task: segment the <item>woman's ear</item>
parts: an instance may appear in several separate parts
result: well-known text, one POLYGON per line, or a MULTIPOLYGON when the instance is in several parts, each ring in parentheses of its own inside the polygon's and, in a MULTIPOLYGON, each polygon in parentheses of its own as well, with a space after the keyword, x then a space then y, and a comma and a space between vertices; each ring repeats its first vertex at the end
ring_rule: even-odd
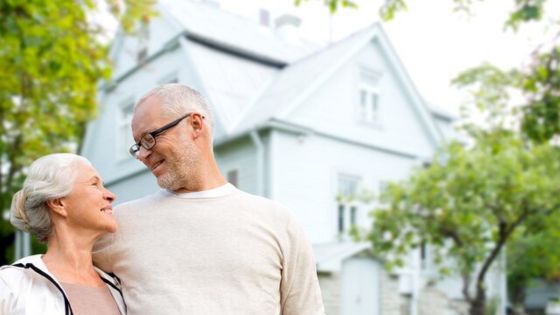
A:
POLYGON ((53 213, 59 215, 63 217, 67 217, 67 211, 65 207, 65 204, 62 198, 56 198, 58 199, 47 200, 47 205, 53 213))

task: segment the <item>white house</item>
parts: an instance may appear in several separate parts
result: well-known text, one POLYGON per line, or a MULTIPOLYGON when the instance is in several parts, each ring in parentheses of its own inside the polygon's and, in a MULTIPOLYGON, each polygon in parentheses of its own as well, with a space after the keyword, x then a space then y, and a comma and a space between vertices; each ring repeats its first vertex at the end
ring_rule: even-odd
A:
MULTIPOLYGON (((405 71, 381 26, 375 24, 327 47, 316 47, 294 36, 297 19, 288 15, 280 16, 275 27, 268 27, 221 10, 216 6, 198 2, 165 0, 156 5, 160 15, 140 28, 138 36, 117 35, 111 53, 115 68, 112 79, 101 86, 99 117, 88 126, 82 153, 92 161, 120 202, 146 195, 158 189, 151 173, 140 163, 129 156, 127 151, 132 142, 130 122, 134 102, 153 86, 168 82, 180 82, 200 90, 212 103, 215 116, 215 152, 219 165, 229 181, 243 190, 277 200, 292 209, 313 242, 321 286, 328 314, 373 314, 380 315, 403 314, 459 314, 461 293, 459 281, 451 279, 426 288, 426 284, 436 277, 427 255, 411 252, 408 267, 388 275, 379 260, 369 254, 368 245, 352 243, 345 236, 351 225, 369 227, 368 208, 355 204, 339 203, 336 197, 366 190, 377 192, 389 181, 406 177, 412 167, 421 164, 449 137, 453 136, 452 117, 441 110, 428 106, 405 71)), ((495 272, 489 282, 489 294, 504 299, 505 290, 503 273, 495 272)))

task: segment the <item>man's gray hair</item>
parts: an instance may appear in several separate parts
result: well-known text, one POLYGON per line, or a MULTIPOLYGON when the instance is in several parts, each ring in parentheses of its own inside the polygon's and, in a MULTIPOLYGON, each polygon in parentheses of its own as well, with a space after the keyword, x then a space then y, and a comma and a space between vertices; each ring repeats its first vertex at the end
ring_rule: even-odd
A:
POLYGON ((56 153, 44 156, 34 161, 31 165, 26 179, 21 190, 14 194, 12 199, 10 221, 14 227, 34 235, 42 242, 46 242, 52 231, 52 223, 49 214, 49 208, 46 201, 61 198, 67 196, 71 193, 77 174, 77 164, 80 162, 90 165, 92 164, 84 157, 69 153, 56 153))
POLYGON ((178 116, 183 115, 189 112, 198 112, 205 117, 205 119, 211 130, 214 122, 209 103, 199 92, 185 85, 175 83, 171 83, 156 87, 145 94, 136 104, 135 109, 140 105, 153 96, 156 96, 160 102, 165 112, 171 116, 178 118, 178 116))

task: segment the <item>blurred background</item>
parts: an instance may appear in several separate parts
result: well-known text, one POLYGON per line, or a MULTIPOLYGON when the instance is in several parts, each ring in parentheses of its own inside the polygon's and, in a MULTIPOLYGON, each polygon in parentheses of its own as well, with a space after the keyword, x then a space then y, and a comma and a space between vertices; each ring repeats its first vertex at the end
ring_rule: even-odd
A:
POLYGON ((423 315, 452 314, 560 314, 560 252, 559 248, 560 162, 557 137, 560 130, 560 81, 559 2, 550 0, 472 1, 468 0, 424 1, 386 0, 264 1, 175 0, 97 1, 5 1, 0 1, 0 105, 0 191, 2 210, 0 264, 9 264, 19 257, 44 251, 43 246, 21 231, 16 233, 9 223, 11 197, 22 185, 28 164, 43 154, 65 151, 79 153, 90 159, 121 203, 153 192, 159 188, 149 172, 126 152, 133 141, 129 127, 135 102, 154 85, 180 82, 198 90, 212 103, 215 123, 214 148, 220 168, 231 183, 243 190, 276 200, 291 208, 312 241, 327 314, 423 315))

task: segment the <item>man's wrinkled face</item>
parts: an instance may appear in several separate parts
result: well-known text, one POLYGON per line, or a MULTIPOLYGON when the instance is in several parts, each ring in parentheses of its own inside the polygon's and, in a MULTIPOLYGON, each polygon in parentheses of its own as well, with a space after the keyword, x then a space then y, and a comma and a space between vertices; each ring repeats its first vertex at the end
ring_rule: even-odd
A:
MULTIPOLYGON (((186 118, 174 127, 169 129, 157 136, 155 146, 148 150, 141 147, 138 153, 138 159, 148 167, 156 178, 160 187, 170 190, 175 191, 185 187, 192 174, 196 159, 197 148, 189 138, 190 129, 189 124, 190 119, 186 118)), ((141 103, 135 112, 132 121, 132 131, 135 143, 144 135, 165 125, 179 117, 164 112, 157 96, 153 96, 141 103)))

